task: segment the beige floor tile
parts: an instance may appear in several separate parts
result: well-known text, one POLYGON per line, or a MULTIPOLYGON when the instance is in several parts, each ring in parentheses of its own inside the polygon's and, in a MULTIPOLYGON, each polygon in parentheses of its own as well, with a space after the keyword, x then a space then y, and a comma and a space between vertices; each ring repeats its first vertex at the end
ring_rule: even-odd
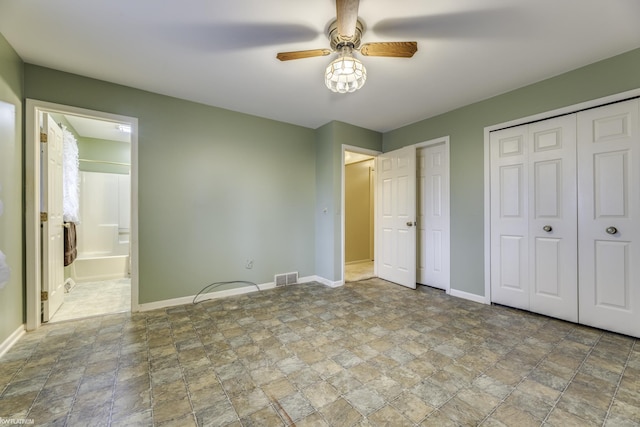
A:
POLYGON ((338 425, 350 426, 354 425, 363 418, 361 414, 356 410, 344 399, 341 398, 326 406, 319 411, 330 426, 340 426, 338 425))
POLYGON ((413 426, 413 423, 407 419, 392 406, 387 405, 370 415, 368 418, 368 420, 372 426, 387 426, 408 427, 413 426))
POLYGON ((535 417, 530 413, 521 409, 506 403, 504 403, 498 407, 491 417, 499 421, 508 426, 529 427, 539 427, 542 421, 542 420, 535 417))
POLYGON ((599 426, 603 424, 597 423, 582 418, 572 413, 556 407, 548 416, 546 421, 548 425, 555 427, 580 427, 599 426))

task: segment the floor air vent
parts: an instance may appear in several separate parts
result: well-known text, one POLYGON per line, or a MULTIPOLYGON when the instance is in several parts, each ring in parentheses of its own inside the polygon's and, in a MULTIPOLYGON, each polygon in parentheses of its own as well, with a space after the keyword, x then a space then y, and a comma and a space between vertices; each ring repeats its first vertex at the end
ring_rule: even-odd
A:
POLYGON ((295 284, 298 282, 298 273, 296 272, 292 272, 290 273, 278 274, 274 276, 274 282, 276 286, 276 287, 288 285, 295 284))

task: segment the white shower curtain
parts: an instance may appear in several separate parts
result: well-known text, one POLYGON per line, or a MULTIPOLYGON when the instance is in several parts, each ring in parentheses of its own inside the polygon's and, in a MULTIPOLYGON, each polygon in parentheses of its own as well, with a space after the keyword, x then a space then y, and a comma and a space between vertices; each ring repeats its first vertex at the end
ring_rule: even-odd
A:
POLYGON ((80 223, 79 212, 79 166, 78 145, 75 136, 63 125, 63 221, 68 222, 80 223))

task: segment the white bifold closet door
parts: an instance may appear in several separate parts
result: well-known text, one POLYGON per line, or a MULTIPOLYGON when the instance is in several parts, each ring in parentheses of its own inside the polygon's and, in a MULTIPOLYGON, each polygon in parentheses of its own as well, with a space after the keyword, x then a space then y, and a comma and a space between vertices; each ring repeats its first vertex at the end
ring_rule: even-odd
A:
POLYGON ((493 302, 529 310, 574 322, 578 319, 577 304, 576 183, 575 116, 565 116, 528 125, 524 125, 491 133, 491 208, 492 214, 491 231, 491 293, 493 302))
POLYGON ((579 279, 580 289, 579 298, 580 322, 605 329, 640 337, 640 148, 639 107, 640 101, 636 99, 578 113, 579 207, 579 279))
POLYGON ((636 99, 592 109, 569 115, 493 132, 490 137, 491 185, 491 301, 638 337, 640 333, 640 102, 636 99))

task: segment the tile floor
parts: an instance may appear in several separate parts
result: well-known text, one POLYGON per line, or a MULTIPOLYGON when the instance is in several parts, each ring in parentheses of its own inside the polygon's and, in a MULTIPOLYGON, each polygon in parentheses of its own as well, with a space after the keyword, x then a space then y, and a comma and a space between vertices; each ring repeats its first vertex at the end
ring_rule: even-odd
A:
POLYGON ((365 262, 351 263, 345 265, 345 282, 351 282, 358 281, 374 277, 374 261, 363 261, 365 262))
POLYGON ((374 279, 334 289, 317 284, 300 284, 218 300, 140 313, 126 313, 47 325, 25 336, 0 360, 0 417, 32 420, 37 425, 74 426, 186 426, 197 425, 224 426, 474 426, 638 426, 640 418, 640 345, 636 339, 499 306, 488 306, 458 299, 425 286, 415 291, 374 279))
POLYGON ((131 307, 131 283, 130 278, 118 279, 94 282, 78 283, 64 296, 64 301, 61 307, 54 315, 50 322, 56 322, 93 316, 130 311, 131 307))

